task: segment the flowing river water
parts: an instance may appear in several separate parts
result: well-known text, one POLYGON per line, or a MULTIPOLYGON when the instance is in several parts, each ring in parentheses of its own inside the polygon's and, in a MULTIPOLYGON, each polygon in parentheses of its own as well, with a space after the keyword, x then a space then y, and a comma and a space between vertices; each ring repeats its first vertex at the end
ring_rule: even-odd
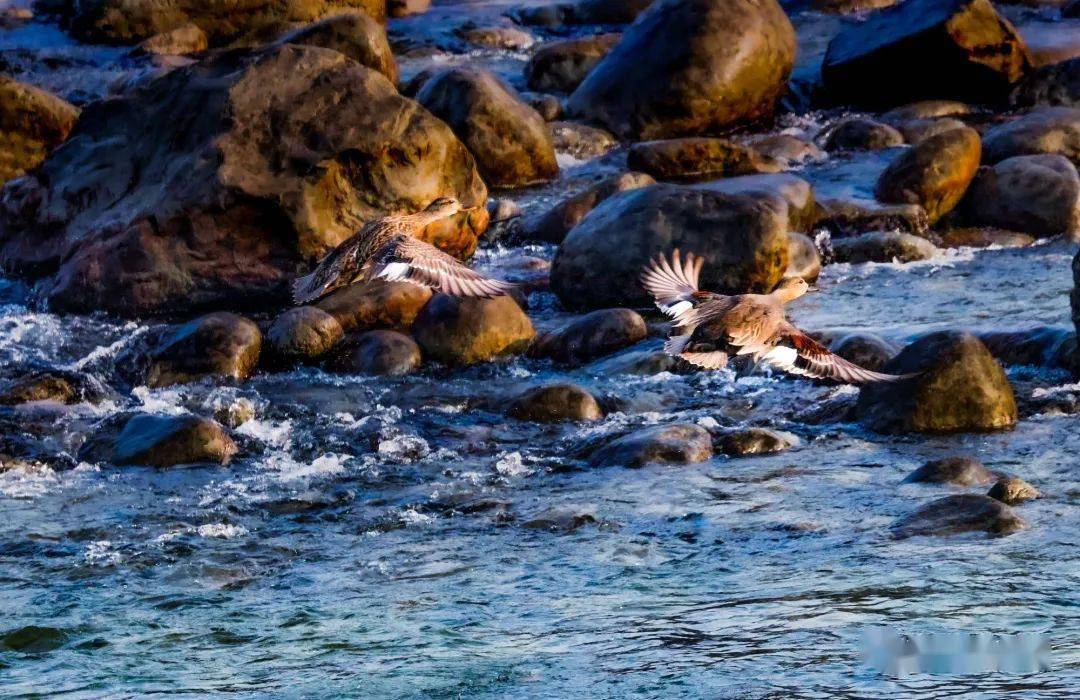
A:
MULTIPOLYGON (((125 697, 159 693, 175 696, 537 698, 598 697, 822 698, 1074 696, 1080 680, 1080 568, 1077 564, 1080 420, 1070 413, 1080 389, 1066 373, 1049 367, 1010 366, 1022 417, 1012 432, 947 436, 884 436, 818 416, 857 391, 764 374, 619 373, 607 359, 574 370, 522 358, 454 370, 432 366, 404 378, 350 377, 308 369, 258 376, 234 388, 205 382, 157 390, 137 387, 96 405, 2 409, 0 429, 41 449, 37 459, 0 474, 0 686, 3 696, 125 697), (229 466, 163 470, 80 463, 71 456, 99 421, 122 410, 207 414, 240 398, 251 400, 256 416, 235 430, 242 450, 229 466), (1022 477, 1048 495, 1018 508, 1030 527, 1009 537, 890 538, 890 523, 950 488, 900 483, 925 460, 961 453, 1022 477), (1052 641, 1052 670, 1034 675, 885 677, 859 662, 860 634, 874 624, 908 630, 1039 631, 1052 641), (630 427, 673 422, 776 427, 799 436, 798 446, 776 455, 637 469, 587 467, 577 448, 630 427), (542 425, 506 419, 503 398, 553 378, 582 384, 603 400, 608 416, 593 424, 542 425)), ((826 265, 817 293, 792 305, 794 321, 814 331, 859 328, 900 342, 935 329, 1013 330, 1044 326, 1068 330, 1073 242, 1054 240, 1026 248, 955 249, 918 264, 826 265)), ((40 363, 85 371, 110 384, 118 356, 154 323, 56 315, 34 308, 26 285, 0 278, 0 364, 40 363)), ((25 79, 85 101, 140 67, 117 49, 79 46, 51 24, 34 24, 0 34, 0 53, 25 79)), ((817 164, 802 173, 822 192, 866 194, 889 153, 817 164)), ((452 21, 497 18, 510 4, 439 5, 425 16, 391 22, 392 34, 447 42, 452 21)), ((541 209, 624 162, 620 152, 586 163, 563 156, 561 179, 546 188, 510 194, 529 211, 541 209)), ((405 76, 433 63, 481 62, 518 84, 525 54, 487 50, 402 60, 405 76)), ((477 254, 478 267, 503 274, 527 256, 551 259, 553 247, 489 245, 477 254)), ((807 68, 837 20, 812 14, 796 18, 807 68)), ((536 292, 528 312, 540 329, 567 318, 551 294, 536 292)), ((809 114, 787 125, 811 137, 823 117, 809 114)), ((622 354, 657 350, 658 336, 622 354)))

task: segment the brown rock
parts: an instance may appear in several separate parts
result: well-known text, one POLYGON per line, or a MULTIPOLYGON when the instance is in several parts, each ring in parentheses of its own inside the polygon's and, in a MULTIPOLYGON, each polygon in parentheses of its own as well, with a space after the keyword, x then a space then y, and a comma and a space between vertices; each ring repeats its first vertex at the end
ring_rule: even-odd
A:
POLYGON ((138 414, 123 418, 122 427, 114 434, 107 430, 95 435, 84 445, 79 454, 80 461, 105 462, 117 465, 132 465, 168 467, 186 464, 212 463, 227 464, 237 451, 236 444, 224 429, 215 421, 191 415, 172 416, 165 415, 138 414))
POLYGON ((386 0, 387 14, 391 17, 398 18, 426 13, 430 9, 431 0, 386 0))
POLYGON ((1001 477, 992 487, 986 495, 1010 506, 1027 501, 1041 498, 1042 494, 1030 484, 1022 479, 1013 476, 1001 477))
POLYGON ((869 262, 886 263, 895 261, 903 263, 929 259, 939 251, 931 242, 918 236, 903 233, 878 231, 849 237, 834 239, 832 243, 833 258, 836 262, 847 263, 862 263, 869 262))
POLYGON ((949 118, 936 118, 934 119, 918 119, 902 122, 897 125, 898 129, 908 143, 915 145, 929 138, 954 129, 965 127, 965 123, 957 119, 949 118))
POLYGON ((175 327, 165 333, 149 352, 149 366, 145 381, 147 386, 158 387, 195 381, 207 377, 236 380, 246 379, 257 365, 262 343, 262 336, 257 326, 246 318, 226 312, 216 312, 175 327))
POLYGON ((818 199, 817 203, 819 210, 819 217, 814 223, 815 227, 823 228, 835 236, 850 236, 872 231, 900 231, 920 235, 924 234, 930 229, 926 213, 922 206, 913 204, 884 205, 875 202, 835 199, 818 199))
POLYGON ((892 162, 879 177, 875 192, 881 202, 900 204, 917 204, 923 207, 931 225, 954 208, 966 191, 978 168, 981 153, 978 133, 972 129, 966 127, 948 131, 929 138, 905 151, 892 162))
POLYGON ((8 381, 0 381, 0 406, 9 406, 42 401, 48 401, 63 404, 75 404, 83 402, 97 403, 105 394, 103 388, 89 376, 70 371, 55 369, 39 369, 27 371, 8 381))
POLYGON ((791 166, 813 161, 821 160, 827 157, 824 151, 811 142, 786 134, 774 134, 751 138, 747 142, 752 148, 760 154, 791 166))
POLYGON ((574 384, 556 383, 533 388, 526 391, 514 400, 508 412, 511 417, 520 420, 547 423, 570 421, 594 421, 603 418, 603 413, 594 397, 584 388, 574 384))
POLYGON ((942 247, 986 247, 990 246, 1013 247, 1023 247, 1033 244, 1036 239, 1032 236, 1024 233, 983 227, 962 227, 958 228, 951 228, 940 235, 940 243, 942 247))
POLYGON ((604 155, 618 146, 619 142, 612 134, 602 129, 570 121, 554 121, 549 125, 555 150, 560 153, 565 153, 582 160, 588 159, 604 155))
POLYGON ((928 462, 923 465, 910 474, 904 479, 904 483, 924 483, 947 484, 964 487, 987 484, 994 480, 994 476, 980 461, 967 457, 955 456, 928 462))
POLYGON ((360 331, 382 328, 403 330, 410 328, 416 317, 432 296, 431 290, 406 282, 388 282, 381 280, 374 280, 349 286, 333 292, 318 302, 317 307, 333 316, 346 331, 360 331))
POLYGON ((634 344, 644 339, 648 333, 644 319, 631 309, 619 308, 597 310, 575 319, 555 330, 542 334, 530 349, 530 356, 548 358, 564 364, 579 365, 601 356, 607 355, 634 344))
POLYGON ((963 102, 944 99, 932 99, 919 101, 891 109, 881 115, 882 120, 894 125, 913 120, 922 120, 961 116, 972 113, 971 106, 963 102))
POLYGON ((838 338, 835 342, 830 344, 830 348, 834 353, 847 360, 867 369, 878 371, 896 356, 899 350, 897 346, 876 335, 865 333, 851 333, 838 338))
POLYGON ((333 371, 349 374, 362 374, 386 376, 398 376, 411 373, 421 365, 421 350, 412 338, 399 332, 383 330, 365 332, 347 339, 335 352, 329 366, 333 371))
POLYGON ((698 185, 700 189, 731 194, 745 195, 766 203, 786 218, 789 231, 808 232, 812 229, 818 216, 813 189, 806 180, 788 173, 749 175, 725 178, 698 185))
POLYGON ((1010 97, 1011 104, 1015 107, 1049 106, 1080 107, 1080 56, 1066 61, 1041 67, 1027 75, 1016 87, 1010 97))
POLYGON ((43 90, 0 76, 0 184, 32 170, 42 163, 50 152, 67 138, 79 116, 79 110, 65 101, 43 90))
POLYGON ((495 49, 521 51, 528 49, 535 44, 537 40, 532 34, 514 27, 491 26, 487 27, 464 26, 457 33, 466 41, 477 46, 495 49))
POLYGON ((799 443, 798 437, 790 433, 764 428, 754 427, 745 429, 728 431, 721 435, 716 442, 720 452, 729 456, 737 457, 779 453, 787 450, 799 443))
POLYGON ((789 264, 784 276, 788 278, 797 277, 812 283, 816 281, 820 275, 822 265, 820 253, 812 240, 804 234, 793 232, 788 232, 789 245, 788 252, 789 264))
POLYGON ((681 138, 638 143, 631 146, 627 158, 628 167, 648 174, 659 180, 705 180, 758 173, 776 173, 783 169, 780 163, 756 152, 750 147, 720 138, 681 138))
POLYGON ((1051 154, 1009 157, 990 167, 981 168, 961 207, 966 220, 976 225, 987 226, 1022 232, 1039 238, 1063 234, 1074 237, 1080 236, 1080 177, 1075 166, 1063 156, 1051 154))
POLYGON ((413 335, 426 357, 451 365, 463 365, 486 361, 501 356, 524 353, 536 334, 531 322, 512 297, 503 296, 492 299, 460 299, 440 294, 432 298, 417 317, 413 325, 413 335))
POLYGON ((655 184, 655 180, 650 176, 640 173, 628 172, 609 178, 561 202, 546 212, 525 222, 522 233, 525 238, 533 240, 541 240, 553 243, 561 243, 569 231, 600 203, 616 193, 655 184))
POLYGON ((153 36, 141 42, 132 53, 139 55, 178 56, 201 52, 207 50, 209 43, 205 32, 193 23, 188 23, 167 31, 153 36))
POLYGON ((980 531, 995 536, 1009 535, 1026 528, 1026 522, 1008 506, 987 496, 971 494, 961 494, 944 497, 926 504, 896 521, 892 527, 893 535, 898 538, 917 536, 943 536, 980 531))
POLYGON ((688 464, 703 461, 712 457, 713 451, 711 435, 703 428, 697 425, 675 423, 644 428, 618 438, 602 446, 591 454, 590 463, 594 466, 611 466, 640 467, 649 464, 688 464))
MULTIPOLYGON (((559 98, 553 95, 531 92, 521 93, 521 98, 540 114, 546 122, 554 122, 562 117, 564 113, 562 102, 559 98)), ((556 151, 560 150, 556 141, 556 151)))
POLYGON ((1019 155, 1058 154, 1068 158, 1075 165, 1080 165, 1080 108, 1058 107, 1046 107, 1035 110, 1016 120, 1005 123, 988 130, 984 135, 983 163, 991 164, 1019 155))
POLYGON ((309 360, 319 357, 329 351, 343 336, 344 332, 342 327, 335 317, 319 308, 312 306, 304 306, 291 309, 278 316, 267 332, 266 337, 268 348, 279 358, 290 360, 309 360))
POLYGON ((850 118, 842 121, 833 126, 829 132, 825 144, 826 151, 837 151, 875 150, 899 146, 904 143, 904 137, 898 130, 889 125, 865 118, 850 118))
POLYGON ((547 43, 538 49, 529 60, 524 69, 525 78, 529 87, 534 90, 568 93, 573 91, 584 79, 588 73, 611 49, 621 39, 621 34, 611 33, 547 43))
POLYGON ((398 69, 383 26, 366 13, 361 11, 338 14, 285 34, 279 39, 279 43, 288 43, 320 47, 335 50, 380 73, 392 82, 398 81, 398 69))

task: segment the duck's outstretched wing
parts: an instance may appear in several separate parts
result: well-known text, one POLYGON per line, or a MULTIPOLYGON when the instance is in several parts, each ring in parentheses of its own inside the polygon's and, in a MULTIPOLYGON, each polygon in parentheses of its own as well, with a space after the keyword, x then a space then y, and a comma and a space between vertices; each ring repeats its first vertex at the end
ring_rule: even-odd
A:
POLYGON ((644 269, 640 279, 647 292, 652 296, 657 307, 672 319, 675 326, 690 326, 694 324, 693 311, 698 304, 709 296, 700 292, 698 287, 700 272, 705 260, 691 253, 686 254, 684 261, 677 248, 672 252, 670 261, 660 254, 644 269))
POLYGON ((360 259, 361 237, 358 235, 346 240, 322 259, 312 272, 293 281, 292 289, 294 303, 299 304, 311 303, 337 288, 351 283, 360 275, 366 261, 360 259))
POLYGON ((754 358, 775 368, 792 374, 853 384, 861 384, 881 382, 893 382, 906 379, 914 375, 893 375, 872 371, 859 366, 835 354, 791 324, 785 322, 775 336, 775 342, 769 350, 760 353, 754 358))
POLYGON ((471 269, 456 259, 429 244, 407 235, 401 235, 392 239, 374 255, 374 275, 390 281, 405 281, 437 291, 460 297, 490 298, 505 295, 514 287, 511 283, 485 276, 471 269))

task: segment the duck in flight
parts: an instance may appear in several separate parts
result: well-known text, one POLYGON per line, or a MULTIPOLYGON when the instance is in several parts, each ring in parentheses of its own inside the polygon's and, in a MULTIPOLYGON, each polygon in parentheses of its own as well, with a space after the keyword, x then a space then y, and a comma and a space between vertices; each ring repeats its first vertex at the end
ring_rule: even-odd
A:
POLYGON ((801 331, 786 319, 785 305, 806 293, 810 286, 801 278, 787 278, 771 294, 745 294, 730 296, 700 290, 698 282, 704 259, 690 252, 682 259, 677 248, 669 260, 660 255, 643 271, 641 281, 660 309, 673 320, 672 334, 664 346, 665 351, 702 368, 717 369, 725 367, 730 356, 750 356, 753 360, 792 374, 853 384, 896 381, 906 377, 870 371, 839 357, 801 331))
POLYGON ((425 210, 413 214, 388 216, 371 222, 328 254, 311 273, 295 280, 293 284, 293 297, 296 304, 310 303, 338 288, 369 279, 380 278, 390 281, 402 281, 460 297, 490 298, 506 294, 513 287, 510 283, 487 277, 469 268, 456 259, 414 236, 431 223, 452 216, 463 209, 455 198, 445 197, 434 200, 425 210))

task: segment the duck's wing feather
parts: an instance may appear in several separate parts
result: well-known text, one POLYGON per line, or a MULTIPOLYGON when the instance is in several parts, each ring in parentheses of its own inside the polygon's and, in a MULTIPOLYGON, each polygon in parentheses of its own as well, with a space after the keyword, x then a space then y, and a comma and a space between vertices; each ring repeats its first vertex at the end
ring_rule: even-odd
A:
POLYGON ((485 276, 471 269, 452 257, 429 244, 407 235, 401 235, 393 238, 374 254, 375 275, 390 281, 405 281, 437 291, 460 297, 490 298, 507 294, 514 287, 511 283, 485 276))
POLYGON ((360 275, 366 262, 361 254, 363 239, 362 232, 343 242, 323 259, 312 272, 293 281, 292 287, 293 299, 296 304, 304 304, 312 302, 341 286, 349 284, 360 275))
POLYGON ((872 371, 859 366, 835 354, 791 324, 785 322, 777 333, 771 348, 761 352, 756 356, 757 360, 762 361, 773 367, 792 374, 853 384, 861 384, 881 382, 893 382, 908 378, 913 375, 893 375, 872 371))
POLYGON ((676 326, 686 326, 693 325, 691 312, 705 299, 713 295, 700 292, 698 287, 700 272, 705 260, 692 253, 687 253, 684 260, 678 248, 672 252, 670 261, 662 255, 657 255, 643 271, 640 279, 643 286, 653 298, 656 305, 661 311, 671 317, 676 326))

